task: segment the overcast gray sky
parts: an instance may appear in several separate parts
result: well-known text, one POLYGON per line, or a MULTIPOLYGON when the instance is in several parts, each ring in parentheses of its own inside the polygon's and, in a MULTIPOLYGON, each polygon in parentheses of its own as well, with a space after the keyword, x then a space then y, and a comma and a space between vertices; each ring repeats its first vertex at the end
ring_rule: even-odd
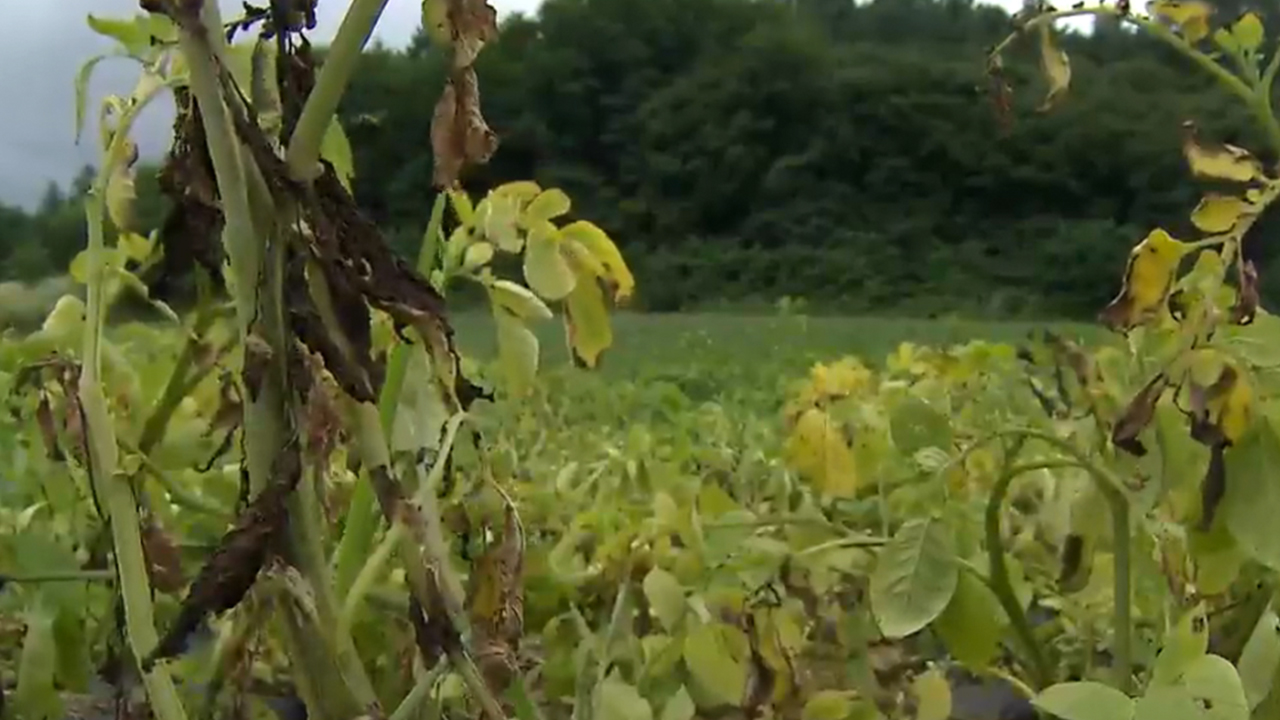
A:
MULTIPOLYGON (((93 76, 84 134, 78 146, 74 139, 74 78, 80 65, 90 57, 113 49, 112 41, 93 32, 86 23, 88 13, 106 17, 127 17, 138 12, 138 0, 0 0, 7 21, 0 25, 0 173, 0 202, 31 207, 36 203, 50 180, 65 186, 82 165, 96 161, 97 149, 94 119, 103 96, 109 93, 128 94, 137 76, 137 64, 127 59, 109 59, 98 64, 93 76)), ((419 25, 421 0, 390 0, 374 36, 391 46, 405 46, 419 25)), ((151 104, 133 134, 148 157, 163 153, 172 111, 163 100, 151 104)), ((334 0, 318 2, 318 27, 312 39, 327 42, 336 30, 347 3, 334 0)), ((503 15, 515 11, 533 12, 541 0, 489 0, 503 15)), ((241 8, 241 0, 218 0, 227 16, 241 8)))
MULTIPOLYGON (((138 0, 0 0, 7 22, 0 24, 0 189, 0 202, 32 207, 51 180, 65 186, 81 167, 97 159, 95 120, 101 98, 108 93, 128 94, 137 76, 137 65, 128 59, 111 59, 98 64, 90 88, 85 133, 79 145, 74 142, 74 77, 80 65, 89 57, 112 50, 113 42, 94 33, 86 24, 87 13, 108 17, 127 17, 137 12, 138 0)), ((420 23, 421 0, 390 0, 374 36, 391 46, 405 46, 420 23)), ((163 152, 172 115, 169 104, 161 100, 149 107, 133 133, 146 157, 157 157, 163 152)), ((316 41, 328 41, 336 30, 347 3, 336 0, 320 0, 316 41)), ((515 11, 533 12, 542 0, 490 0, 502 16, 515 11)), ((240 0, 219 0, 227 16, 241 7, 240 0)), ((1007 7, 1021 7, 1021 0, 988 0, 1007 7)))

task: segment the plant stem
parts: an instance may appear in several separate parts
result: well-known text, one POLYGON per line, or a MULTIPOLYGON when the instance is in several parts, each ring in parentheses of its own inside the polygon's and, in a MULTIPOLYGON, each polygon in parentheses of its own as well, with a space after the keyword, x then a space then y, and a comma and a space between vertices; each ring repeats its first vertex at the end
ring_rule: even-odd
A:
POLYGON ((116 577, 115 572, 108 570, 75 570, 77 571, 50 572, 22 575, 11 575, 0 573, 0 585, 9 583, 20 584, 34 584, 87 581, 109 581, 116 577))
POLYGON ((197 314, 188 337, 175 363, 165 387, 144 424, 137 442, 138 451, 143 455, 149 455, 151 451, 163 438, 169 422, 184 398, 188 395, 194 385, 211 371, 212 367, 201 368, 195 367, 196 355, 199 349, 201 336, 206 333, 216 318, 216 313, 210 308, 203 308, 197 314))
POLYGON ((1026 654, 1033 687, 1039 691, 1053 684, 1053 673, 1042 648, 1035 636, 1024 609, 1019 601, 1012 585, 1005 559, 1005 553, 1001 532, 1001 513, 1003 504, 1013 480, 1023 474, 1050 467, 1060 467, 1061 463, 1050 464, 1042 463, 1030 463, 1018 465, 1008 465, 991 489, 984 516, 985 541, 988 558, 989 585, 1009 619, 1015 634, 1021 643, 1026 654))
POLYGON ((315 177, 322 140, 334 116, 361 53, 386 5, 388 0, 352 0, 308 96, 287 147, 286 160, 294 179, 309 180, 315 177))
POLYGON ((427 698, 433 687, 448 667, 443 658, 434 668, 423 673, 417 680, 413 688, 387 720, 412 720, 418 717, 421 705, 427 698))

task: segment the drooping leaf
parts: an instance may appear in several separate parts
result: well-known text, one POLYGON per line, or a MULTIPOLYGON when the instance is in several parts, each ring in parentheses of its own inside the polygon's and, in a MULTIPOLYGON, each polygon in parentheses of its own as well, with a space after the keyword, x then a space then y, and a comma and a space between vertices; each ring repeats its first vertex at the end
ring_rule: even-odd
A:
POLYGON ((1249 720, 1249 707, 1242 682, 1234 666, 1223 657, 1211 654, 1201 656, 1185 670, 1179 682, 1195 699, 1204 712, 1202 716, 1205 720, 1249 720))
POLYGON ((123 160, 115 164, 110 171, 105 191, 105 200, 108 216, 113 224, 121 230, 128 230, 132 228, 134 202, 136 198, 136 192, 133 167, 138 158, 138 146, 130 140, 124 139, 125 152, 123 160))
POLYGON ((1157 0, 1148 6, 1151 13, 1177 26, 1188 43, 1195 44, 1209 35, 1209 21, 1216 8, 1202 0, 1157 0))
POLYGON ((799 474, 813 482, 820 492, 829 497, 854 497, 858 487, 858 470, 853 451, 836 421, 821 408, 811 407, 800 414, 791 430, 784 451, 789 463, 799 474))
POLYGON ((1251 206, 1239 197, 1214 193, 1206 195, 1192 212, 1191 219, 1198 229, 1208 233, 1225 233, 1229 231, 1251 206))
POLYGON ((714 621, 693 627, 685 637, 683 644, 683 659, 687 671, 699 690, 697 697, 706 699, 708 707, 735 706, 740 703, 747 684, 750 649, 749 641, 739 628, 730 625, 714 621))
POLYGON ((589 275, 579 275, 572 290, 566 299, 565 315, 569 344, 576 358, 588 368, 594 368, 598 365, 601 354, 611 346, 613 341, 612 327, 604 294, 597 278, 589 275))
POLYGON ((1006 617, 995 595, 985 583, 971 572, 960 572, 954 594, 944 610, 934 622, 933 628, 942 639, 951 655, 968 667, 977 668, 986 667, 996 654, 1006 617))
POLYGON ((574 289, 577 278, 561 250, 561 239, 558 231, 549 221, 534 226, 529 230, 524 257, 524 276, 530 288, 544 299, 554 301, 564 299, 574 289))
POLYGON ((1227 528, 1241 548, 1252 558, 1273 569, 1280 569, 1280 533, 1276 532, 1276 518, 1280 517, 1280 442, 1272 418, 1264 415, 1242 439, 1225 453, 1226 493, 1220 510, 1224 515, 1227 528))
POLYGON ((1129 453, 1140 457, 1146 455, 1146 448, 1138 438, 1142 431, 1151 423, 1161 396, 1168 384, 1168 380, 1164 373, 1160 373, 1137 393, 1113 428, 1111 437, 1113 444, 1129 453))
POLYGON ((905 521, 879 555, 870 582, 870 597, 873 614, 883 634, 889 638, 901 638, 918 632, 941 615, 953 597, 958 583, 958 568, 952 531, 939 520, 931 518, 918 518, 905 521))
POLYGON ((1226 180, 1244 183, 1263 177, 1263 170, 1260 162, 1246 150, 1229 144, 1203 144, 1199 141, 1197 128, 1191 120, 1183 123, 1183 152, 1194 175, 1207 178, 1226 180))
POLYGON ((520 318, 500 307, 494 307, 494 316, 497 328, 497 338, 498 352, 508 389, 516 396, 522 396, 529 391, 536 376, 539 356, 539 342, 535 334, 524 325, 520 318))
POLYGON ((1046 95, 1039 108, 1042 113, 1053 108, 1065 94, 1070 84, 1071 76, 1070 60, 1065 51, 1059 49, 1054 41, 1052 26, 1046 22, 1040 26, 1040 64, 1048 86, 1046 95))
POLYGON ((482 115, 478 82, 474 70, 467 67, 449 78, 435 107, 431 125, 431 145, 435 162, 433 181, 436 187, 450 189, 456 187, 464 167, 486 163, 500 145, 497 136, 490 128, 482 115))
POLYGON ((552 312, 543 301, 527 288, 505 279, 496 279, 488 286, 493 302, 524 320, 546 320, 552 318, 552 312))
POLYGON ((1175 273, 1182 259, 1191 250, 1189 245, 1173 238, 1165 230, 1156 228, 1130 252, 1121 292, 1100 312, 1100 320, 1111 329, 1124 331, 1143 323, 1161 308, 1172 285, 1175 273))
POLYGON ((619 249, 604 231, 589 221, 580 220, 561 227, 560 233, 567 246, 576 250, 580 247, 586 253, 578 252, 574 254, 611 288, 611 293, 615 302, 625 302, 631 295, 635 287, 635 281, 619 249))
POLYGON ((1118 690, 1098 682, 1083 681, 1061 683, 1048 687, 1031 700, 1035 707, 1062 720, 1133 720, 1135 712, 1134 701, 1118 690))

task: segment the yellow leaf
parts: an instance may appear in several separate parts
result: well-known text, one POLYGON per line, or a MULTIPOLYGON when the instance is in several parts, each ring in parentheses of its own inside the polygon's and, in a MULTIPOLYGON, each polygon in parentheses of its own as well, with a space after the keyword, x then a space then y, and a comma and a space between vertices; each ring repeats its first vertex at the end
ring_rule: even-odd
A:
POLYGON ((526 244, 523 267, 525 278, 530 288, 546 300, 559 300, 566 297, 574 289, 576 281, 575 275, 561 249, 561 240, 558 230, 550 223, 545 221, 530 228, 526 244))
POLYGON ((1158 0, 1147 5, 1151 13, 1179 27, 1181 33, 1188 43, 1195 44, 1209 35, 1209 19, 1216 9, 1210 4, 1201 0, 1158 0))
POLYGON ((495 306, 493 311, 497 329, 497 340, 499 359, 509 389, 515 396, 524 396, 532 386, 538 365, 539 345, 537 338, 521 321, 518 317, 501 307, 495 306))
POLYGON ((120 248, 128 259, 140 262, 146 259, 151 253, 153 245, 152 240, 133 232, 125 232, 120 235, 117 241, 120 248))
POLYGON ((345 132, 335 115, 329 124, 321 141, 320 154, 322 158, 329 162, 332 166, 338 179, 348 193, 352 192, 351 182, 355 173, 353 152, 345 132))
POLYGON ((494 246, 488 242, 480 241, 468 246, 465 251, 462 267, 464 271, 473 271, 478 268, 485 265, 491 261, 494 255, 494 246))
POLYGON ((1247 182, 1263 176, 1262 164, 1246 150, 1229 144, 1213 145, 1203 145, 1198 141, 1196 125, 1188 120, 1183 127, 1183 151, 1192 171, 1196 176, 1214 178, 1242 182, 1247 182))
POLYGON ((108 179, 105 191, 105 202, 110 220, 119 229, 130 229, 133 218, 133 204, 136 198, 136 190, 132 168, 138 157, 138 146, 128 139, 124 140, 125 156, 112 169, 108 179))
POLYGON ((854 497, 858 484, 858 475, 854 456, 843 434, 826 412, 819 408, 809 408, 798 417, 786 444, 786 455, 792 467, 815 484, 824 495, 831 497, 854 497))
POLYGON ((519 204, 524 204, 538 196, 542 191, 541 187, 534 181, 513 181, 494 188, 491 192, 491 196, 498 196, 514 200, 519 204))
POLYGON ((1255 12, 1247 12, 1232 26, 1231 33, 1240 48, 1249 53, 1256 52, 1260 47, 1265 37, 1265 28, 1260 18, 1255 12))
POLYGON ((543 191, 531 201, 525 210, 523 220, 525 227, 532 229, 535 225, 549 221, 568 213, 571 207, 571 200, 561 189, 552 188, 543 191))
POLYGON ((612 345, 612 328, 604 295, 597 278, 587 275, 579 277, 572 291, 566 299, 566 322, 569 344, 577 358, 588 368, 595 368, 598 364, 601 353, 612 345))
POLYGON ((433 42, 446 46, 452 43, 452 26, 449 19, 447 0, 423 0, 421 23, 423 28, 433 42))
POLYGON ((1174 274, 1181 260, 1191 250, 1189 245, 1173 238, 1165 230, 1157 228, 1133 249, 1130 254, 1121 291, 1101 313, 1099 318, 1108 326, 1117 330, 1126 330, 1143 323, 1154 315, 1163 304, 1174 279, 1174 274))
POLYGON ((1238 197, 1218 194, 1208 194, 1200 202, 1191 215, 1192 222, 1201 230, 1208 233, 1224 233, 1230 231, 1240 217, 1249 208, 1248 204, 1238 197))
POLYGON ((536 295, 527 288, 505 279, 499 279, 492 282, 488 287, 492 302, 504 308, 522 319, 531 319, 544 320, 552 318, 552 312, 536 295))
POLYGON ((944 675, 936 669, 930 669, 915 679, 912 688, 917 700, 916 720, 946 720, 951 716, 952 702, 950 684, 944 675))
POLYGON ((1049 24, 1042 24, 1040 33, 1041 67, 1048 84, 1048 90, 1039 110, 1046 111, 1052 108, 1061 98, 1065 93, 1069 86, 1071 78, 1071 67, 1068 55, 1057 47, 1053 39, 1052 29, 1049 24))
POLYGON ((475 210, 475 218, 480 232, 504 252, 517 253, 523 248, 524 240, 517 226, 519 212, 516 199, 506 195, 500 195, 494 192, 482 201, 475 210))
POLYGON ((623 302, 630 297, 635 287, 635 280, 617 246, 601 228, 586 220, 579 220, 561 228, 560 233, 565 240, 580 245, 603 271, 595 273, 607 282, 613 289, 613 297, 616 302, 623 302))

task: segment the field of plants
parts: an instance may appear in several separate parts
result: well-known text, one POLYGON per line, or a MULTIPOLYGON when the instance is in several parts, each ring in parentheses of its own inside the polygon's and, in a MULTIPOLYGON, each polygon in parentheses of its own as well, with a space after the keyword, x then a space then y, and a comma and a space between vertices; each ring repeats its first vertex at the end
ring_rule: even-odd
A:
MULTIPOLYGON (((434 40, 453 47, 453 67, 429 132, 440 189, 415 267, 397 258, 352 199, 350 149, 333 113, 383 3, 356 0, 319 69, 302 41, 310 5, 278 1, 225 24, 213 2, 145 0, 138 18, 89 20, 141 66, 138 88, 101 106, 102 165, 84 208, 90 243, 68 270, 84 292, 62 296, 36 331, 6 333, 0 355, 0 713, 16 720, 76 718, 448 718, 604 720, 791 718, 803 720, 1267 720, 1280 716, 1280 533, 1280 319, 1258 305, 1258 270, 1244 255, 1256 221, 1280 196, 1280 174, 1246 150, 1185 130, 1185 165, 1207 185, 1186 240, 1157 227, 1136 242, 1095 327, 1025 326, 806 317, 785 303, 773 317, 649 316, 620 313, 637 286, 619 246, 559 189, 518 181, 472 196, 457 180, 498 149, 481 113, 474 61, 497 28, 484 0, 426 0, 423 19, 434 40), (174 208, 159 231, 132 224, 133 117, 168 87, 179 109, 162 180, 174 208), (138 276, 180 243, 196 259, 197 303, 180 313, 149 295, 138 276), (448 313, 448 297, 471 289, 488 299, 487 313, 448 313), (124 298, 149 302, 154 318, 108 322, 124 298)), ((1053 22, 1077 14, 1111 15, 1150 34, 1210 73, 1255 113, 1262 138, 1280 153, 1280 128, 1270 96, 1280 62, 1256 14, 1221 22, 1194 0, 1158 0, 1140 15, 1124 4, 1027 11, 988 59, 996 110, 1011 107, 1002 57, 1010 42, 1035 42, 1048 89, 1040 110, 1069 101, 1070 61, 1054 44, 1053 22)))

